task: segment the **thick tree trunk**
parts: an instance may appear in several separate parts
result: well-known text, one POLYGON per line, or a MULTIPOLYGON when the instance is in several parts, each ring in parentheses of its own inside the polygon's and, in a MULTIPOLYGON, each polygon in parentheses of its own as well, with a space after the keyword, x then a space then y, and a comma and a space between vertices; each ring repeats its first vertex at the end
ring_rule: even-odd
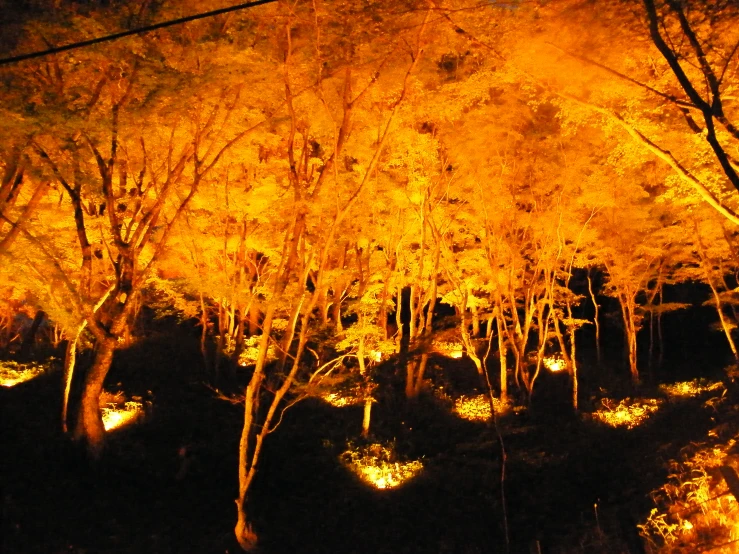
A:
POLYGON ((92 460, 99 459, 104 447, 105 433, 101 415, 99 401, 103 388, 103 384, 111 365, 116 347, 116 342, 114 338, 108 338, 98 342, 97 349, 92 367, 87 373, 75 429, 75 439, 82 442, 92 460))

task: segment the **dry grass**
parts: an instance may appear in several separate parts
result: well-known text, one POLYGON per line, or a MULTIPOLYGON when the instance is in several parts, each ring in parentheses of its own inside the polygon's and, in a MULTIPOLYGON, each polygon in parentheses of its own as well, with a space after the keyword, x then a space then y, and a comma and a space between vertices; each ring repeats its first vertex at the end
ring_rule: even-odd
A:
POLYGON ((592 414, 593 418, 612 427, 622 427, 628 429, 632 429, 642 424, 654 413, 659 409, 660 401, 655 399, 644 399, 631 401, 627 399, 622 400, 618 403, 614 400, 606 398, 601 401, 603 407, 592 414))
POLYGON ((0 361, 0 386, 11 387, 37 377, 45 372, 48 368, 48 364, 26 363, 19 363, 11 361, 0 361))
POLYGON ((101 408, 101 414, 105 431, 111 431, 133 423, 138 419, 143 416, 144 412, 142 403, 137 401, 126 401, 122 392, 112 393, 105 391, 101 396, 101 404, 105 406, 101 408))
POLYGON ((670 474, 668 482, 652 494, 655 505, 645 523, 639 526, 642 535, 646 538, 651 551, 686 554, 701 551, 708 551, 719 554, 739 552, 739 506, 721 476, 718 467, 732 463, 728 453, 736 441, 732 439, 722 445, 691 445, 684 450, 680 459, 670 462, 670 474))
POLYGON ((724 388, 723 382, 712 382, 705 379, 695 379, 691 381, 686 381, 667 384, 660 384, 659 389, 668 396, 675 398, 685 398, 697 396, 706 392, 720 390, 724 388))
MULTIPOLYGON (((491 412, 489 398, 485 393, 473 396, 461 396, 454 401, 453 412, 459 417, 471 421, 488 421, 491 417, 491 412)), ((508 411, 511 407, 510 403, 503 403, 497 398, 493 398, 495 409, 498 414, 508 411)))
POLYGON ((390 489, 395 488, 419 474, 423 469, 423 465, 420 460, 406 461, 399 461, 393 445, 384 445, 376 443, 364 446, 355 446, 349 443, 349 448, 340 457, 341 461, 364 482, 378 489, 390 489))

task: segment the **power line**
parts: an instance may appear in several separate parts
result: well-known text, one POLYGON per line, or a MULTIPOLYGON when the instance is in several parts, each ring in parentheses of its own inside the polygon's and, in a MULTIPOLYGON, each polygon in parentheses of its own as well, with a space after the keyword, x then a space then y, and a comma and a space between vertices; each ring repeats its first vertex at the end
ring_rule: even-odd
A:
POLYGON ((250 2, 197 14, 125 31, 97 38, 65 45, 31 53, 16 56, 8 58, 0 59, 0 66, 45 56, 106 42, 112 41, 137 34, 141 34, 168 27, 236 11, 250 8, 265 4, 272 3, 277 0, 255 0, 250 2))

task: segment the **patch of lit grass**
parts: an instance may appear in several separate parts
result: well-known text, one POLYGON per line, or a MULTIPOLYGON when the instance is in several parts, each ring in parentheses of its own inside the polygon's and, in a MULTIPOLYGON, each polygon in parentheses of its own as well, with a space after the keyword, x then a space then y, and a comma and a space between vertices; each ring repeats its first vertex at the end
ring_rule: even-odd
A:
POLYGON ((669 384, 661 384, 659 387, 662 392, 671 397, 685 398, 697 396, 706 392, 719 390, 725 388, 722 382, 713 382, 702 379, 695 379, 691 381, 686 381, 669 384))
MULTIPOLYGON (((454 401, 453 412, 459 417, 471 421, 488 421, 491 417, 489 397, 483 393, 475 396, 461 396, 454 401)), ((494 398, 493 402, 495 407, 496 413, 502 413, 508 411, 511 407, 509 403, 502 403, 499 398, 494 398)))
POLYGON ((464 353, 464 349, 462 344, 457 342, 450 342, 434 341, 433 346, 434 350, 443 355, 451 358, 458 359, 462 358, 464 353))
POLYGON ((641 534, 647 541, 654 551, 678 553, 691 553, 702 550, 720 553, 739 552, 739 506, 734 496, 728 493, 728 488, 717 468, 730 462, 728 453, 737 442, 733 439, 722 445, 692 444, 682 451, 680 460, 671 460, 668 466, 670 475, 668 482, 651 494, 655 504, 645 522, 638 526, 641 534))
POLYGON ((114 403, 110 403, 101 409, 103 424, 106 431, 111 431, 132 423, 143 414, 143 405, 139 402, 129 401, 121 405, 114 403))
POLYGON ((626 399, 617 403, 613 400, 609 399, 602 399, 602 404, 603 408, 592 413, 593 418, 612 427, 622 427, 628 429, 632 429, 642 424, 658 410, 660 406, 660 401, 655 399, 644 399, 640 401, 630 401, 626 399))
POLYGON ((548 369, 553 372, 560 372, 566 368, 566 364, 565 360, 561 357, 555 356, 550 356, 542 359, 543 365, 548 369))
POLYGON ((341 462, 345 465, 365 483, 378 489, 389 489, 396 488, 419 474, 424 469, 421 460, 405 461, 399 461, 393 445, 384 445, 375 443, 363 446, 357 446, 350 444, 348 449, 340 457, 341 462))
POLYGON ((342 393, 336 392, 326 393, 321 395, 321 399, 332 406, 338 408, 360 404, 361 398, 357 395, 347 392, 342 393))
POLYGON ((19 363, 11 361, 0 361, 0 386, 7 387, 12 387, 18 384, 28 381, 37 377, 45 372, 47 368, 45 365, 34 363, 19 363))

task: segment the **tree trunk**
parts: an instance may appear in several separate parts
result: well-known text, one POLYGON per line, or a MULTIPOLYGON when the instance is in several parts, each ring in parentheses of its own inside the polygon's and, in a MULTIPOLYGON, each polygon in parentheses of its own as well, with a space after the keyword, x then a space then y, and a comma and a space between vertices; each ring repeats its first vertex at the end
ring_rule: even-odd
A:
POLYGON ((397 328, 396 337, 396 354, 401 353, 402 345, 403 334, 402 313, 402 287, 400 283, 398 283, 397 288, 397 297, 395 315, 396 324, 397 328))
POLYGON ((321 316, 321 322, 322 326, 327 326, 329 318, 329 310, 328 293, 326 289, 322 289, 320 295, 319 304, 319 308, 321 316))
POLYGON ((416 368, 419 362, 414 358, 408 360, 406 364, 406 378, 405 391, 406 399, 411 399, 415 397, 415 385, 415 376, 416 368))
POLYGON ((576 359, 576 350, 575 333, 574 329, 571 333, 571 368, 573 381, 572 394, 572 403, 574 411, 578 411, 579 407, 578 402, 578 371, 576 359))
POLYGON ((593 290, 591 277, 588 271, 587 277, 588 285, 588 289, 594 308, 595 341, 597 361, 599 367, 601 364, 601 344, 600 337, 599 314, 599 307, 593 290))
POLYGON ((637 361, 637 335, 638 329, 637 327, 634 300, 622 294, 619 298, 621 304, 625 335, 627 356, 631 378, 633 384, 638 384, 639 380, 639 375, 637 361))
POLYGON ((422 387, 425 371, 428 361, 429 355, 425 353, 421 355, 420 360, 416 359, 409 361, 406 365, 406 386, 405 390, 407 399, 414 399, 418 397, 422 387))
POLYGON ((39 328, 46 316, 45 312, 38 310, 28 331, 25 335, 22 341, 19 354, 19 358, 22 360, 26 360, 30 359, 35 343, 36 336, 39 328))
POLYGON ((63 431, 66 435, 68 431, 68 406, 71 387, 76 360, 76 353, 80 335, 86 326, 88 320, 84 320, 77 328, 76 332, 68 341, 65 354, 63 377, 63 398, 61 418, 63 431))
MULTIPOLYGON (((662 323, 662 311, 659 311, 657 317, 657 324, 658 346, 658 356, 657 367, 661 369, 663 365, 664 357, 664 345, 662 323)), ((660 289, 660 306, 663 302, 662 292, 660 289)))
POLYGON ((476 306, 472 306, 471 308, 472 336, 474 338, 478 338, 480 335, 480 320, 478 310, 476 306))
POLYGON ((739 355, 736 344, 731 335, 731 328, 723 312, 723 307, 718 290, 717 289, 710 278, 706 278, 714 296, 718 316, 723 330, 735 359, 736 362, 739 363, 739 355))
POLYGON ((239 358, 244 349, 245 325, 245 320, 248 307, 242 306, 238 311, 238 320, 235 331, 234 344, 234 348, 232 356, 232 367, 238 365, 239 358))
POLYGON ((102 420, 99 401, 103 388, 103 384, 111 365, 116 347, 116 340, 112 337, 98 342, 94 361, 86 376, 82 397, 78 413, 75 431, 75 439, 83 444, 92 460, 99 459, 104 448, 105 432, 102 420))
POLYGON ((368 437, 370 428, 371 418, 371 411, 373 400, 371 396, 369 396, 364 400, 363 419, 361 437, 368 437))
POLYGON ((217 320, 218 332, 218 336, 214 355, 213 370, 213 383, 216 388, 218 388, 221 380, 220 375, 220 367, 226 345, 226 310, 221 300, 218 304, 218 316, 217 320))
MULTIPOLYGON (((507 390, 507 351, 504 333, 505 322, 503 320, 502 309, 499 309, 498 314, 496 318, 497 324, 500 371, 500 398, 502 402, 506 402, 508 397, 507 390)), ((492 323, 489 320, 489 331, 492 323)))
MULTIPOLYGON (((572 386, 572 401, 573 409, 577 412, 579 408, 578 399, 578 370, 576 356, 576 332, 577 328, 573 323, 569 328, 568 332, 570 341, 570 364, 572 377, 573 381, 572 386)), ((572 305, 568 299, 567 304, 568 318, 573 321, 573 316, 572 305)))
POLYGON ((416 325, 415 303, 416 285, 412 284, 410 288, 409 301, 409 338, 412 342, 416 338, 417 334, 416 325))
MULTIPOLYGON (((209 321, 207 309, 204 300, 204 296, 202 292, 200 292, 200 305, 201 309, 200 320, 201 327, 200 344, 200 350, 204 365, 205 374, 209 380, 214 379, 214 375, 211 374, 210 359, 208 354, 207 343, 209 321)), ((214 380, 211 384, 215 385, 214 380)))
POLYGON ((259 450, 259 445, 255 443, 250 449, 253 430, 256 424, 261 384, 265 376, 264 372, 275 306, 271 302, 267 308, 263 324, 263 333, 260 341, 258 358, 254 372, 245 390, 244 409, 244 419, 239 446, 239 466, 238 470, 239 486, 239 497, 235 500, 237 508, 237 522, 234 530, 236 538, 243 550, 250 551, 256 547, 257 537, 247 516, 246 506, 249 489, 256 473, 259 450))
POLYGON ((250 336, 254 335, 258 332, 259 326, 259 317, 260 313, 256 302, 252 301, 251 305, 249 309, 249 322, 248 331, 250 336))
POLYGON ((655 324, 654 317, 654 306, 651 306, 649 313, 649 340, 648 363, 648 372, 651 376, 653 368, 654 346, 654 328, 655 324))
POLYGON ((338 292, 334 292, 333 298, 332 311, 332 318, 334 322, 335 328, 337 333, 341 333, 343 330, 343 325, 341 319, 341 298, 342 294, 339 290, 338 292))

